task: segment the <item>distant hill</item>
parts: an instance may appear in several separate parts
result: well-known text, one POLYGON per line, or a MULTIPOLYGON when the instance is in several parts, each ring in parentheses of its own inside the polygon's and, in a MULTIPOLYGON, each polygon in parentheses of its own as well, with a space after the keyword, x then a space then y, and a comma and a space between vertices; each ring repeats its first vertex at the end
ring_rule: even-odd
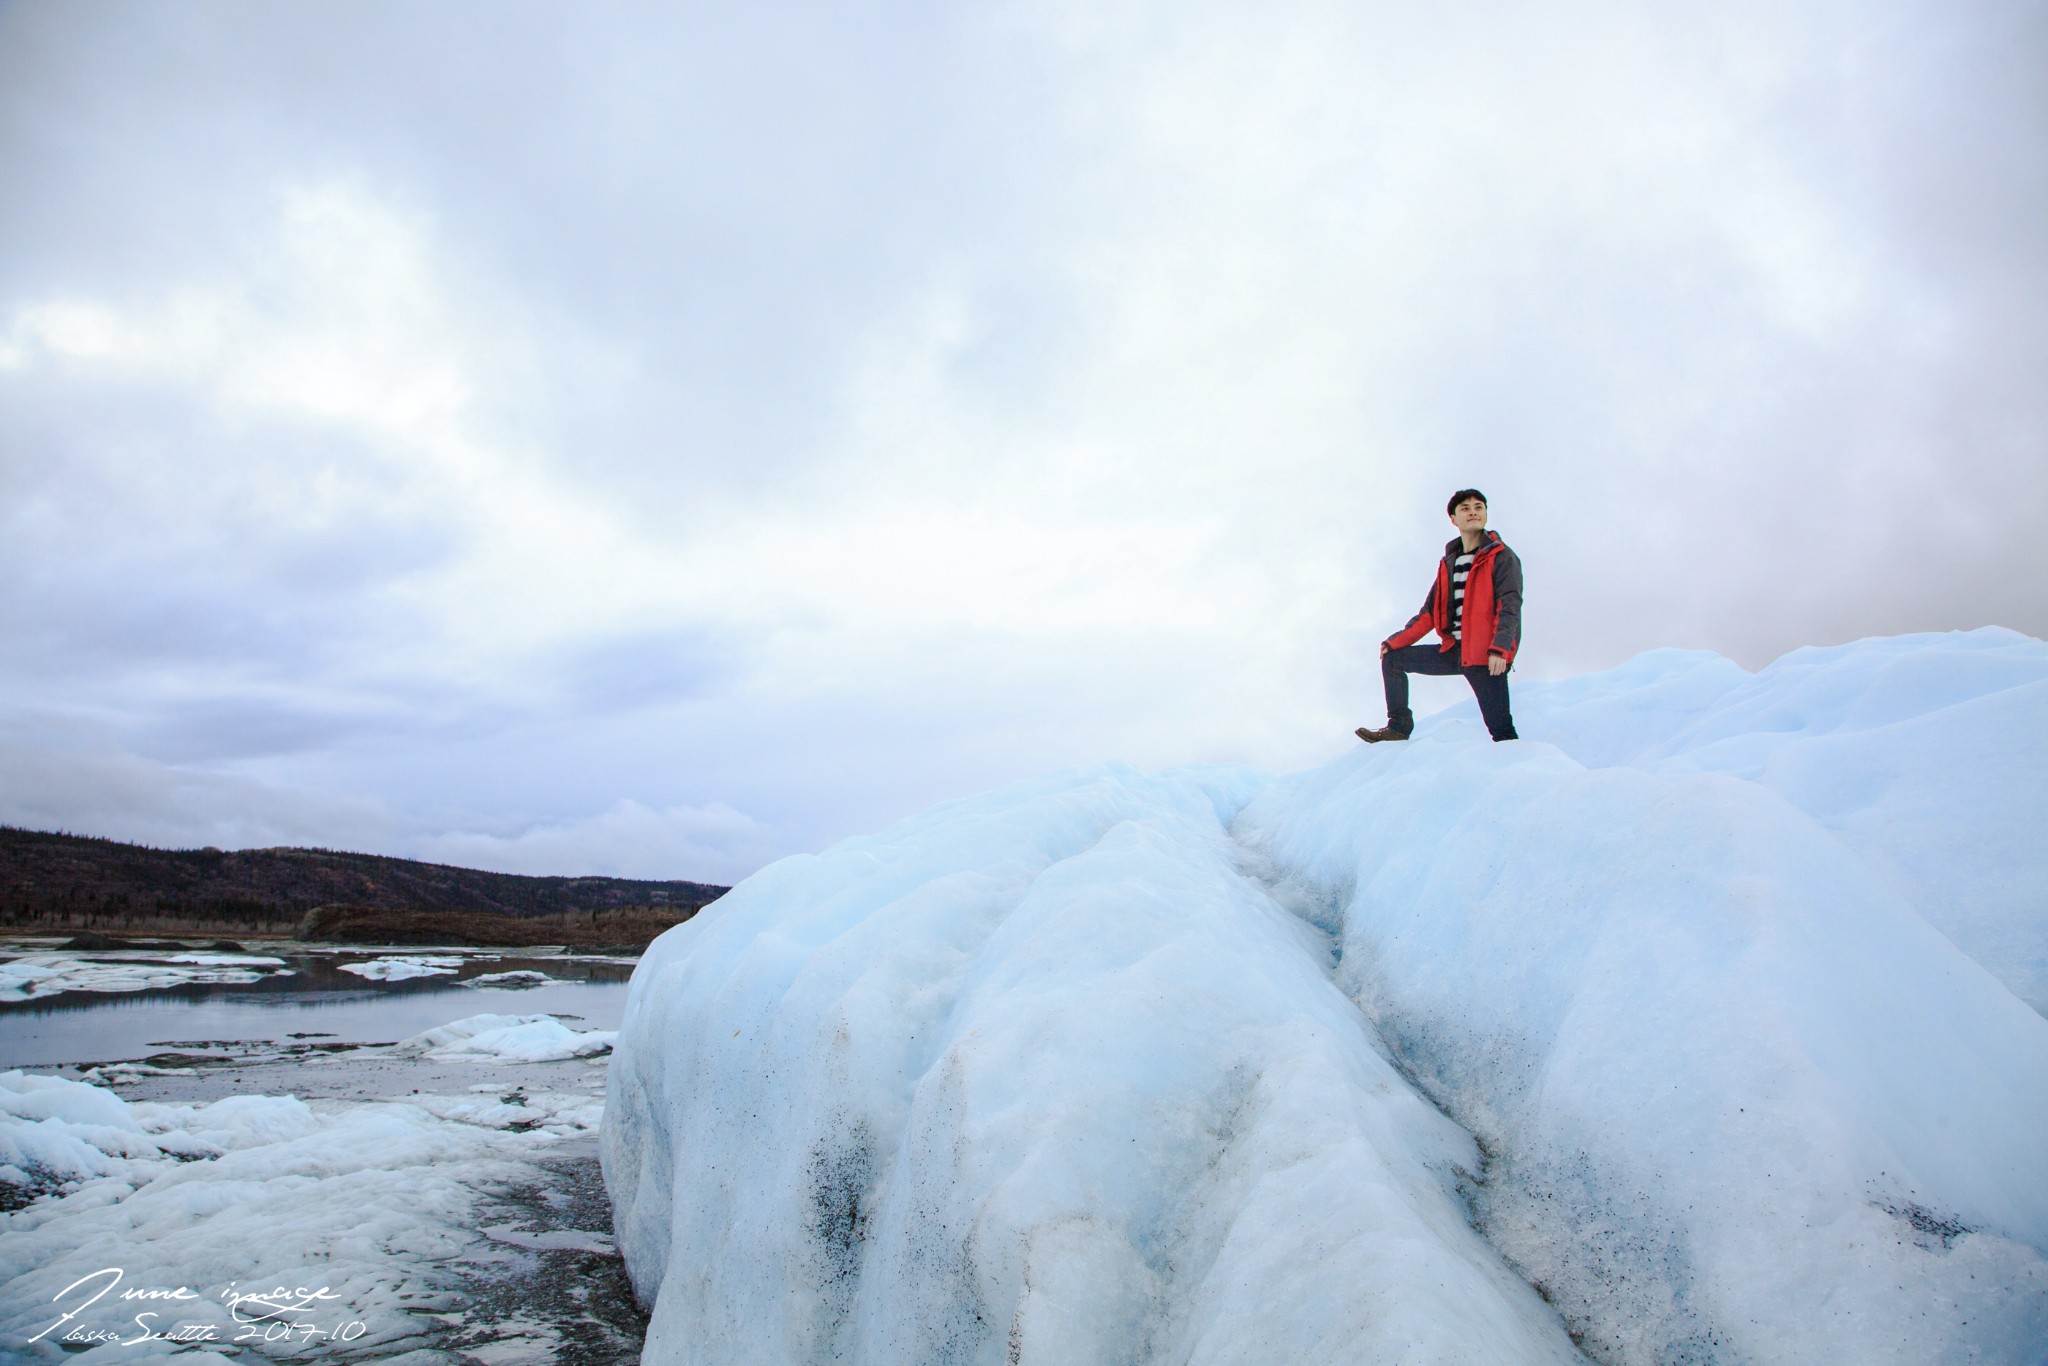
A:
MULTIPOLYGON (((526 876, 454 867, 392 857, 309 848, 164 850, 107 839, 0 827, 0 924, 13 929, 289 934, 316 908, 343 907, 355 912, 460 913, 467 924, 479 915, 586 927, 613 921, 682 920, 729 889, 715 884, 589 876, 526 876)), ((524 942, 539 926, 520 926, 524 942)))

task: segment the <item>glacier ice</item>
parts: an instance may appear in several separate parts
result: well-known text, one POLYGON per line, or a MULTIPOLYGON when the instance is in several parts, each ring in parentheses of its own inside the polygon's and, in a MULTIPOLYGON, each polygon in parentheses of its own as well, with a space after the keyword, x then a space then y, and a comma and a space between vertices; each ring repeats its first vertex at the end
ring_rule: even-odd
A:
POLYGON ((769 868, 654 946, 635 976, 609 1081, 605 1153, 620 1242, 637 1285, 654 1303, 646 1359, 703 1362, 1276 1360, 1333 1360, 1371 1349, 1416 1361, 1571 1360, 1574 1351, 1553 1314, 1470 1229, 1456 1188, 1482 1165, 1475 1144, 1401 1082, 1325 972, 1327 939, 1283 910, 1241 871, 1224 823, 1264 780, 1231 770, 1150 778, 1115 767, 1020 786, 769 868))
MULTIPOLYGON (((1904 636, 1793 651, 1752 676, 1715 654, 1654 651, 1606 673, 1561 682, 1517 685, 1516 710, 1528 729, 1590 767, 1632 766, 1660 773, 1719 772, 1767 787, 1830 830, 1925 919, 2035 1008, 2048 1014, 2048 863, 2043 778, 2048 761, 2048 645, 2010 630, 1987 628, 1973 632, 1904 636)), ((1433 719, 1436 726, 1478 720, 1469 698, 1433 719)))
POLYGON ((1233 767, 1141 774, 1115 764, 1022 783, 766 869, 654 945, 636 972, 610 1075, 603 1143, 621 1250, 651 1314, 650 1362, 1127 1362, 1554 1361, 2039 1362, 2048 1334, 2048 1024, 2027 998, 2048 917, 2041 748, 2048 733, 2048 645, 1996 630, 1800 651, 1753 675, 1713 656, 1661 651, 1600 675, 1517 691, 1523 743, 1495 746, 1453 707, 1404 744, 1355 749, 1317 770, 1280 779, 1233 767))

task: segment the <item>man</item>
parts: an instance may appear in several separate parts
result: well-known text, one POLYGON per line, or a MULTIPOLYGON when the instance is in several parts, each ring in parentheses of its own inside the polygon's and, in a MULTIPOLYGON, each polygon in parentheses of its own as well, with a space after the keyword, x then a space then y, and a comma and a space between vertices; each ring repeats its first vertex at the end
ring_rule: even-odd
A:
POLYGON ((1382 729, 1358 728, 1357 735, 1369 743, 1408 739, 1415 721, 1408 705, 1408 674, 1450 675, 1462 672, 1471 686, 1493 741, 1518 739, 1511 717, 1507 676, 1519 644, 1523 578, 1520 560, 1487 525, 1488 510, 1485 496, 1474 488, 1454 492, 1446 509, 1459 536, 1448 543, 1434 583, 1418 615, 1380 646, 1388 722, 1382 729), (1443 642, 1435 647, 1414 644, 1433 629, 1443 642))

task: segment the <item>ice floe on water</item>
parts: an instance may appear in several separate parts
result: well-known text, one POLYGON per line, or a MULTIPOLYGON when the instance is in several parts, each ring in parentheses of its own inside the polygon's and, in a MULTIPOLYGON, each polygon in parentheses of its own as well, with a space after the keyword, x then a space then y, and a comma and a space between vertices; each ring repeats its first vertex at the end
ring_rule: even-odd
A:
POLYGON ((401 1051, 431 1053, 443 1056, 469 1055, 521 1062, 550 1062, 610 1052, 617 1037, 616 1031, 576 1031, 549 1015, 506 1015, 478 1014, 411 1036, 395 1046, 401 1051))
POLYGON ((394 981, 430 976, 455 974, 469 961, 467 957, 455 955, 392 955, 365 962, 338 965, 339 970, 373 980, 394 981))
POLYGON ((1405 743, 1362 748, 1283 780, 1236 768, 1079 770, 945 805, 877 834, 772 865, 654 944, 635 975, 612 1067, 603 1147, 621 1251, 651 1313, 649 1362, 1524 1362, 1574 1359, 1635 1363, 2040 1361, 2048 1335, 2048 1023, 2036 1009, 2048 920, 2048 644, 1994 630, 1798 652, 1753 675, 1715 657, 1661 652, 1596 676, 1519 691, 1521 743, 1495 746, 1454 708, 1405 743))
POLYGON ((462 979, 458 984, 465 987, 479 988, 528 989, 552 984, 558 980, 539 970, 522 969, 482 974, 462 979))
POLYGON ((176 953, 160 955, 121 952, 81 955, 58 952, 29 953, 0 965, 0 1001, 26 1001, 72 992, 129 993, 194 984, 245 984, 292 973, 281 958, 252 955, 209 953, 176 953))

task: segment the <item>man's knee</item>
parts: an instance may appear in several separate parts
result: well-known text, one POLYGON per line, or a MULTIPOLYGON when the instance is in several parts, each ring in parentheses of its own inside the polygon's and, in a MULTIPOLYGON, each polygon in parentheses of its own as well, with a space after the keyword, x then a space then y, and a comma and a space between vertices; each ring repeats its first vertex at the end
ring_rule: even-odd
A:
POLYGON ((1395 672, 1446 675, 1458 672, 1459 667, 1453 655, 1430 646, 1408 646, 1389 651, 1382 659, 1383 673, 1395 672))

